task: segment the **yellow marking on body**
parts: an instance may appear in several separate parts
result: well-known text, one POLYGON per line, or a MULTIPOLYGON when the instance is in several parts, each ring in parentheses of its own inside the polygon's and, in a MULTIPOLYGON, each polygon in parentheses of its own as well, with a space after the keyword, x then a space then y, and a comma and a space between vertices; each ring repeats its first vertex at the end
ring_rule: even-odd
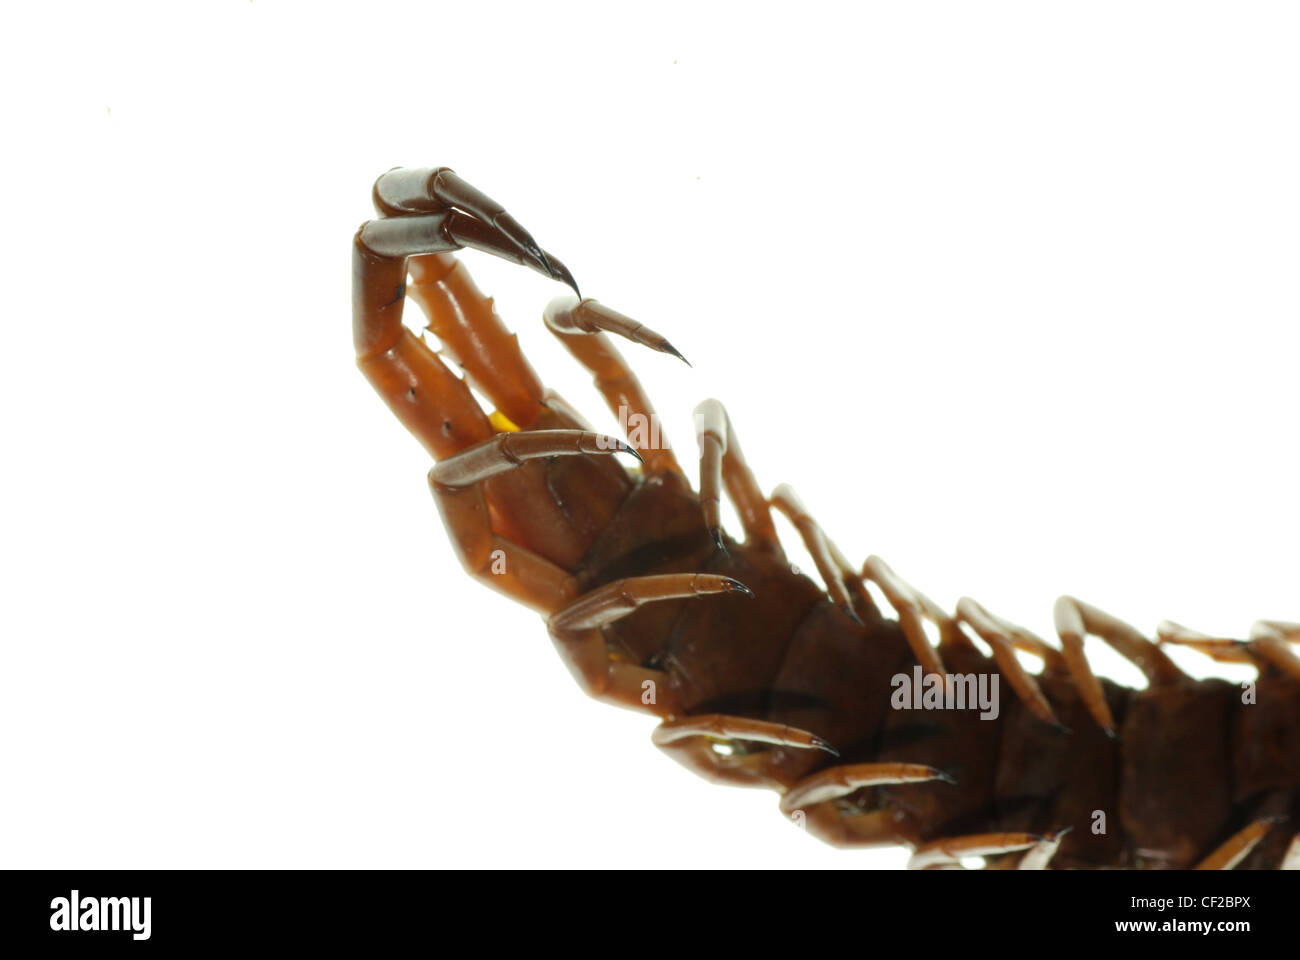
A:
POLYGON ((520 428, 510 420, 499 410, 494 410, 489 419, 492 426, 499 432, 519 432, 520 428))

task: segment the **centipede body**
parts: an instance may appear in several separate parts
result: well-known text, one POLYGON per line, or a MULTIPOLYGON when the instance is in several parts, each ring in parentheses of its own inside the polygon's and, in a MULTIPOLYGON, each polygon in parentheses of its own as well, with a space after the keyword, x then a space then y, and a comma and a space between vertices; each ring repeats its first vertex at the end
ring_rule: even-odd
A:
MULTIPOLYGON (((624 446, 595 434, 567 403, 543 387, 450 251, 471 245, 572 284, 572 276, 498 206, 445 169, 390 173, 375 186, 380 217, 358 233, 354 269, 358 352, 363 371, 439 463, 429 482, 467 570, 547 615, 557 647, 587 693, 663 717, 659 745, 706 777, 775 788, 819 837, 846 846, 897 842, 916 847, 919 865, 946 865, 971 852, 986 853, 995 865, 1043 861, 1066 867, 1186 867, 1220 858, 1245 866, 1276 866, 1295 859, 1290 830, 1276 826, 1295 816, 1300 774, 1300 690, 1287 643, 1300 629, 1268 622, 1250 642, 1230 644, 1172 628, 1162 637, 1258 665, 1256 699, 1247 705, 1233 683, 1187 679, 1156 645, 1097 608, 1066 597, 1056 611, 1063 648, 1057 650, 970 600, 948 615, 877 560, 851 567, 793 493, 758 494, 721 405, 701 406, 701 492, 697 495, 670 450, 633 444, 645 467, 629 473, 610 456, 624 446), (1003 716, 989 723, 966 711, 915 715, 888 709, 891 678, 911 672, 920 659, 926 669, 1004 678, 1003 716), (407 272, 441 342, 498 410, 489 420, 466 389, 400 324, 407 272), (1077 653, 1085 634, 1104 637, 1143 668, 1150 686, 1137 692, 1092 675, 1077 653), (790 517, 831 594, 790 567, 771 523, 772 504, 790 517), (746 538, 739 542, 720 528, 717 503, 723 487, 740 513, 746 538), (1013 647, 1037 648, 1048 665, 1036 678, 1015 669, 1013 647), (937 649, 924 645, 923 619, 940 629, 937 649), (862 585, 872 581, 896 609, 883 609, 862 585), (1091 830, 1096 811, 1111 813, 1109 829, 1091 830), (995 648, 992 660, 971 641, 971 630, 995 648)), ((569 298, 547 308, 547 325, 590 371, 610 405, 652 414, 648 398, 609 341, 611 333, 671 355, 678 351, 658 334, 590 300, 569 298)))

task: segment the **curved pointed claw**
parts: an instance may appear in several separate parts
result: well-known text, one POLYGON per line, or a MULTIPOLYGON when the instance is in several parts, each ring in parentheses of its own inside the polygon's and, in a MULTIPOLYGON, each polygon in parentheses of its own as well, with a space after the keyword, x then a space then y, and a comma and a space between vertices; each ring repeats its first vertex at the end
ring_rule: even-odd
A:
POLYGON ((494 227, 520 254, 540 264, 548 275, 553 274, 544 252, 529 233, 502 205, 466 181, 449 168, 443 167, 434 170, 428 182, 429 194, 437 200, 465 211, 494 227))
POLYGON ((530 268, 550 279, 561 280, 577 292, 576 281, 566 266, 555 257, 541 258, 522 250, 491 225, 459 211, 451 211, 446 220, 446 233, 458 246, 472 248, 530 268))
POLYGON ((542 251, 544 258, 552 271, 550 275, 552 279, 562 282, 572 289, 577 297, 582 297, 576 280, 567 267, 557 258, 553 255, 542 251))
POLYGON ((578 333, 593 334, 603 332, 614 334, 657 351, 674 356, 690 365, 686 359, 665 337, 646 326, 590 298, 576 300, 566 297, 557 297, 548 304, 544 316, 545 321, 552 330, 559 333, 578 333))
MULTIPOLYGON (((479 249, 519 264, 528 266, 551 279, 567 283, 577 294, 578 288, 570 270, 541 248, 526 229, 497 202, 447 168, 394 168, 376 180, 374 191, 375 205, 383 216, 401 218, 414 214, 438 214, 442 218, 439 225, 445 238, 456 245, 479 249)), ((413 250, 413 254, 433 250, 413 250)))

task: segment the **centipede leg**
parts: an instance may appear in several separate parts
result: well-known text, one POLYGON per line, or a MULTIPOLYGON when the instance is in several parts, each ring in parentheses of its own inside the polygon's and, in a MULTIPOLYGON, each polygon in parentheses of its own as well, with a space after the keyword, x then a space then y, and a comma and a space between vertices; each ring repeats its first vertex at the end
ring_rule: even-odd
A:
POLYGON ((1176 683, 1188 678, 1159 648, 1130 625, 1094 607, 1068 596, 1062 596, 1056 603, 1054 613, 1056 629, 1061 641, 1067 665, 1083 700, 1090 713, 1108 736, 1116 736, 1116 725, 1100 682, 1089 666, 1083 650, 1083 639, 1087 634, 1099 637, 1142 670, 1152 687, 1176 683))
POLYGON ((1015 868, 1019 870, 1043 870, 1048 868, 1052 859, 1060 848, 1063 838, 1072 831, 1074 827, 1066 827, 1053 831, 1046 835, 1036 844, 1024 853, 1016 863, 1015 868))
POLYGON ((521 429, 534 426, 545 402, 545 392, 540 379, 521 351, 517 337, 509 332, 494 308, 493 301, 482 294, 463 263, 449 252, 410 257, 407 266, 411 281, 407 289, 408 296, 420 306, 429 320, 428 329, 439 339, 443 352, 464 370, 473 386, 487 396, 500 412, 521 429))
MULTIPOLYGON (((993 616, 973 599, 966 597, 959 601, 956 610, 958 619, 966 623, 989 644, 1001 672, 1006 675, 1013 689, 1034 715, 1052 726, 1061 727, 1048 701, 1034 678, 1028 673, 1015 656, 1016 638, 1006 624, 993 616)), ((1049 650, 1044 643, 1040 648, 1028 643, 1033 650, 1040 651, 1049 650)), ((1021 634, 1021 644, 1026 644, 1025 636, 1021 634)))
POLYGON ((428 474, 430 487, 445 525, 464 568, 480 581, 535 609, 548 613, 566 605, 578 592, 577 581, 561 567, 494 533, 482 482, 492 476, 514 469, 529 461, 552 456, 631 452, 630 448, 617 439, 579 430, 555 430, 497 434, 437 463, 428 474))
POLYGON ((907 868, 921 870, 960 866, 962 859, 969 858, 998 856, 1028 850, 1036 847, 1047 838, 1035 834, 1003 832, 936 839, 917 846, 909 861, 907 868))
POLYGON ((747 718, 715 714, 701 714, 666 720, 652 732, 652 742, 671 757, 711 783, 785 790, 790 784, 776 771, 771 751, 737 752, 730 747, 737 742, 766 744, 803 750, 819 750, 838 755, 826 741, 807 731, 781 724, 747 718))
POLYGON ((1289 646, 1300 642, 1300 624, 1277 621, 1259 621, 1251 629, 1252 649, 1279 669, 1293 678, 1300 681, 1300 659, 1289 646))
POLYGON ((956 782, 941 770, 925 765, 892 762, 888 763, 854 764, 831 767, 805 777, 784 793, 780 802, 781 813, 797 820, 813 835, 834 846, 857 847, 915 842, 915 830, 900 811, 875 810, 864 813, 846 813, 836 808, 834 801, 865 787, 941 781, 952 784, 956 782))
POLYGON ((773 492, 769 502, 795 526, 806 549, 812 558, 832 600, 853 619, 859 623, 864 622, 855 609, 855 602, 875 604, 863 589, 857 596, 853 589, 857 584, 856 571, 807 510, 793 489, 787 484, 781 484, 773 492))
POLYGON ((744 457, 729 418, 722 404, 713 398, 699 403, 694 412, 698 445, 700 450, 700 499, 706 525, 719 549, 723 549, 720 511, 722 487, 739 514, 747 543, 761 545, 780 554, 781 550, 770 507, 744 457))
POLYGON ((573 297, 557 297, 544 310, 544 322, 576 359, 594 375, 595 385, 605 398, 609 408, 625 426, 629 440, 644 458, 648 472, 672 471, 681 474, 682 470, 661 432, 657 415, 642 386, 606 333, 610 332, 659 351, 681 358, 681 354, 661 335, 593 300, 573 297))
POLYGON ((1291 650, 1289 645, 1300 641, 1300 632, 1287 635, 1276 622, 1258 622, 1251 629, 1251 639, 1245 641, 1211 636, 1170 621, 1164 621, 1158 626, 1157 635, 1160 642, 1190 647, 1218 662, 1248 664, 1260 667, 1271 665, 1295 679, 1300 679, 1300 658, 1291 650))
POLYGON ((1254 821, 1236 833, 1205 858, 1196 866, 1196 870, 1231 870, 1247 856, 1280 819, 1276 817, 1265 817, 1254 821))
POLYGON ((601 628, 626 616, 647 603, 720 594, 750 593, 745 586, 732 578, 718 575, 685 573, 629 578, 604 585, 584 595, 550 617, 547 624, 558 651, 578 683, 588 695, 608 703, 645 711, 664 717, 677 713, 676 699, 667 674, 661 671, 611 659, 601 628))
POLYGON ((939 627, 942 644, 970 643, 961 634, 955 621, 931 600, 898 576, 886 562, 877 556, 870 556, 864 564, 860 576, 876 584, 899 616, 899 621, 913 655, 926 673, 943 675, 947 672, 939 652, 931 643, 925 631, 923 621, 928 618, 939 627))

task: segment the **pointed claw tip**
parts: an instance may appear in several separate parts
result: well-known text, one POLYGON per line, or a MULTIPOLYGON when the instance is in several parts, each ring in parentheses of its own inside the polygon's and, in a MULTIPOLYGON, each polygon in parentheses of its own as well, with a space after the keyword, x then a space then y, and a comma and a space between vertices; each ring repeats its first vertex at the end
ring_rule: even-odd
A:
POLYGON ((1071 736, 1073 732, 1072 729, 1058 721, 1052 721, 1050 724, 1053 730, 1059 734, 1067 736, 1071 736))
POLYGON ((709 528, 709 533, 717 549, 725 554, 727 551, 723 539, 721 526, 713 526, 709 528))
POLYGON ((618 452, 628 453, 634 456, 640 463, 644 464, 645 462, 643 457, 635 447, 618 440, 618 452))
POLYGON ((811 738, 810 745, 827 753, 834 757, 838 758, 840 755, 839 751, 826 741, 815 736, 811 738))
POLYGON ((725 589, 731 592, 737 592, 751 598, 754 596, 753 592, 744 584, 732 578, 725 578, 724 583, 725 589))
POLYGON ((1104 735, 1111 741, 1118 741, 1119 737, 1114 727, 1108 726, 1103 728, 1104 735))
POLYGON ((840 607, 853 622, 859 626, 865 628, 865 624, 849 604, 843 604, 840 607))
POLYGON ((1049 839, 1055 840, 1059 840, 1074 830, 1073 824, 1059 829, 1049 834, 1049 839))
POLYGON ((563 264, 559 264, 559 269, 551 273, 551 278, 564 283, 571 288, 576 296, 581 300, 582 296, 578 286, 576 280, 569 271, 563 264))
POLYGON ((683 362, 689 367, 693 368, 689 361, 671 344, 665 341, 661 345, 660 350, 677 358, 683 362))
POLYGON ((957 785, 958 782, 956 778, 946 772, 932 767, 936 779, 942 782, 952 785, 957 785))

